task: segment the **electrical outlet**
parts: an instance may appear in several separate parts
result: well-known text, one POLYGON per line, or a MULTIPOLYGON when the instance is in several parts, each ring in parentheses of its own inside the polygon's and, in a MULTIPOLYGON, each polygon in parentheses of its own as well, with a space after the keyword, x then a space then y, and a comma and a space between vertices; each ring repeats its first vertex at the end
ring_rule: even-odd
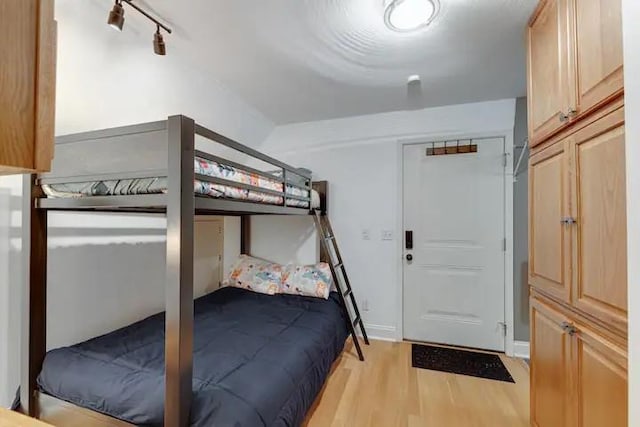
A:
POLYGON ((369 229, 363 229, 362 232, 362 239, 365 240, 370 240, 371 238, 371 234, 369 229))
POLYGON ((368 300, 366 299, 362 301, 362 310, 366 312, 369 311, 369 307, 368 300))
POLYGON ((393 231, 391 230, 383 230, 381 233, 381 239, 385 241, 389 241, 393 240, 393 231))

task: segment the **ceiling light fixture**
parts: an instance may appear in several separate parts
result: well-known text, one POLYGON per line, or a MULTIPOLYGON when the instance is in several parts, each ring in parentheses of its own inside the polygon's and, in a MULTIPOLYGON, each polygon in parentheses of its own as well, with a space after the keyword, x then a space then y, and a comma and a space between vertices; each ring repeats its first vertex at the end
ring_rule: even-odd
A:
POLYGON ((385 13, 384 17, 385 23, 389 29, 399 32, 409 32, 418 30, 427 26, 434 20, 437 15, 440 6, 438 0, 385 0, 385 13))
POLYGON ((154 53, 161 56, 166 55, 166 45, 164 41, 161 29, 165 31, 170 35, 173 31, 159 21, 130 0, 115 0, 114 6, 108 17, 107 23, 115 29, 122 31, 124 24, 124 12, 123 2, 130 6, 151 21, 156 24, 156 31, 154 34, 153 43, 154 53))
POLYGON ((124 24, 125 19, 124 16, 124 8, 123 8, 120 0, 116 0, 114 6, 112 10, 109 14, 108 20, 108 24, 115 29, 122 31, 124 24))
POLYGON ((165 56, 166 54, 166 46, 161 33, 160 32, 160 28, 158 25, 156 33, 154 35, 153 46, 154 44, 154 53, 161 56, 165 56))

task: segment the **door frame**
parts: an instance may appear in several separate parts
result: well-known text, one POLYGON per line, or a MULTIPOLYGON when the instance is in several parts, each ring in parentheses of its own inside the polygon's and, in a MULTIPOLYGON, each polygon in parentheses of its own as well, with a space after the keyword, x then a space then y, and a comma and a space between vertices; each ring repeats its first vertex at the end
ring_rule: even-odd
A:
POLYGON ((404 197, 404 147, 410 145, 418 145, 457 139, 471 139, 481 144, 483 139, 503 139, 506 158, 506 165, 504 169, 504 235, 506 239, 506 250, 504 254, 504 269, 503 273, 504 283, 504 317, 507 328, 505 340, 505 355, 514 356, 515 339, 514 334, 515 313, 514 300, 514 290, 515 284, 513 266, 513 192, 514 188, 513 171, 514 161, 513 157, 514 149, 514 140, 513 129, 507 129, 503 131, 484 133, 459 133, 441 134, 437 137, 431 136, 420 138, 411 138, 398 140, 397 149, 397 202, 397 222, 396 226, 398 238, 396 250, 398 255, 396 265, 398 283, 396 297, 397 310, 396 329, 396 341, 404 340, 404 242, 404 197))

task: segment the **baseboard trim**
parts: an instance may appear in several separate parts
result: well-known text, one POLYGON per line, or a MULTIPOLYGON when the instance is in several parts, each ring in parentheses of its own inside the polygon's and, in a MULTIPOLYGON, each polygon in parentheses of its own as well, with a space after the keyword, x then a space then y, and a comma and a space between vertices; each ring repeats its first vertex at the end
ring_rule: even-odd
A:
POLYGON ((390 341, 394 342, 397 341, 396 336, 396 327, 382 325, 370 324, 365 323, 365 327, 368 337, 371 339, 386 341, 390 341))
POLYGON ((514 344, 514 356, 518 358, 529 359, 530 357, 530 343, 525 341, 515 341, 514 344))

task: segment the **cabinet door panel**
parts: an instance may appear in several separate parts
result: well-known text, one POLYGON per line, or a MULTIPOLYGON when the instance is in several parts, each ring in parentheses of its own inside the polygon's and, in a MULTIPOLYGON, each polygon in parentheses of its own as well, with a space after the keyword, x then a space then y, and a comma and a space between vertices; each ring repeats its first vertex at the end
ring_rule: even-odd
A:
POLYGON ((534 427, 553 427, 568 426, 572 415, 569 406, 571 357, 571 338, 562 327, 562 323, 568 321, 563 315, 556 311, 532 298, 531 303, 531 385, 531 422, 534 427))
POLYGON ((578 388, 578 426, 583 427, 627 427, 627 363, 626 352, 589 329, 581 327, 576 340, 577 345, 575 367, 576 371, 576 384, 578 388))
POLYGON ((580 113, 587 112, 613 96, 622 92, 624 84, 623 73, 623 52, 621 0, 572 0, 575 11, 575 37, 577 65, 578 107, 580 113))
POLYGON ((530 203, 529 240, 529 284, 536 288, 559 299, 569 302, 571 289, 570 284, 570 229, 560 221, 570 212, 569 203, 568 164, 566 150, 567 142, 563 141, 531 157, 530 163, 529 190, 530 203))
POLYGON ((560 116, 566 113, 572 103, 569 82, 568 14, 568 0, 548 0, 528 29, 528 84, 530 144, 533 146, 541 142, 548 136, 568 123, 560 120, 560 116))
POLYGON ((625 332, 627 325, 627 283, 625 141, 624 124, 619 124, 611 128, 618 115, 622 121, 625 115, 622 109, 578 133, 572 151, 574 170, 574 200, 572 204, 577 223, 575 236, 576 240, 576 261, 577 268, 574 280, 573 303, 577 308, 625 332))

